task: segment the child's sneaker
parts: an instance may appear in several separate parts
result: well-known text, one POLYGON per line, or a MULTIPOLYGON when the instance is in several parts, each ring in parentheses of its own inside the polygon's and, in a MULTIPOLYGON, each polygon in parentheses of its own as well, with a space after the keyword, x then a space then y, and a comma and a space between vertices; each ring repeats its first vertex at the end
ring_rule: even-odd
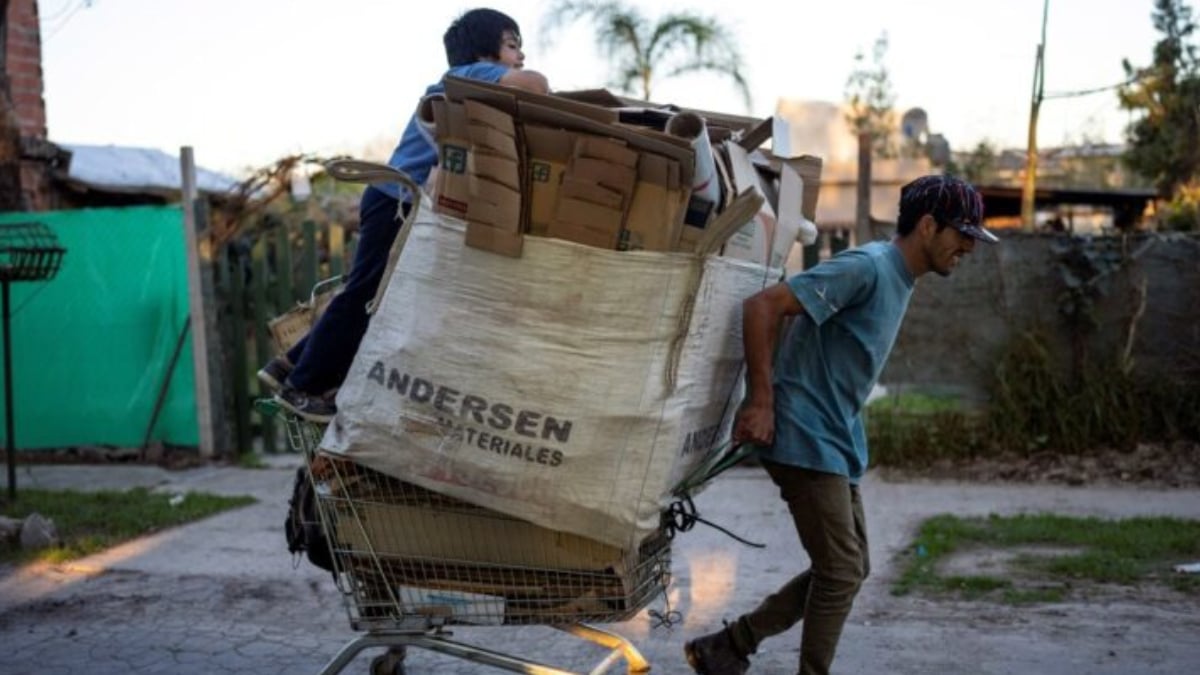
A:
POLYGON ((285 383, 294 366, 285 357, 281 356, 272 359, 259 370, 257 372, 257 377, 259 381, 267 387, 274 391, 278 391, 284 388, 285 383))
POLYGON ((300 417, 312 422, 326 424, 332 420, 336 413, 336 406, 334 400, 334 392, 320 396, 308 394, 290 386, 285 385, 275 394, 274 399, 283 407, 300 417))

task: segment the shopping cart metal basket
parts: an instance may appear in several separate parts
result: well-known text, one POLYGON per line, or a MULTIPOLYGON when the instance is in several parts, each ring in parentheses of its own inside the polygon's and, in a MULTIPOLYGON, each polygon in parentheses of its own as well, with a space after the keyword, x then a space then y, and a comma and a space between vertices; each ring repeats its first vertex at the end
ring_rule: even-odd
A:
POLYGON ((650 537, 636 551, 624 552, 577 535, 549 530, 509 516, 430 491, 317 450, 325 428, 281 411, 293 450, 302 453, 317 495, 317 511, 334 560, 336 584, 345 597, 352 629, 366 633, 347 644, 321 671, 322 675, 337 674, 365 648, 386 647, 388 651, 371 662, 372 675, 401 674, 406 646, 422 648, 511 671, 541 675, 572 675, 569 671, 454 640, 448 628, 455 625, 502 626, 539 624, 552 627, 607 648, 607 654, 589 673, 605 673, 624 660, 627 673, 649 673, 650 665, 627 639, 588 624, 626 621, 666 589, 670 567, 670 540, 665 533, 650 537))

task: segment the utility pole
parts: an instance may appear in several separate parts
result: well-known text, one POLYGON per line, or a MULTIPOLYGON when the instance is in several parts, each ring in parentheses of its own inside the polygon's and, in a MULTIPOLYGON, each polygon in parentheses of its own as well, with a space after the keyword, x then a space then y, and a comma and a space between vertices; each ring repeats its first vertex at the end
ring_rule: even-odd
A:
POLYGON ((871 135, 866 132, 860 132, 858 136, 858 169, 856 189, 856 222, 855 245, 860 246, 872 240, 870 203, 872 183, 872 158, 873 144, 871 135))
POLYGON ((1041 40, 1037 48, 1034 73, 1028 134, 1027 157, 1022 196, 1021 218, 1023 231, 1032 232, 1035 227, 1035 202, 1036 178, 1038 163, 1037 136, 1037 125, 1040 106, 1044 96, 1044 62, 1048 8, 1049 0, 1044 0, 1041 40))

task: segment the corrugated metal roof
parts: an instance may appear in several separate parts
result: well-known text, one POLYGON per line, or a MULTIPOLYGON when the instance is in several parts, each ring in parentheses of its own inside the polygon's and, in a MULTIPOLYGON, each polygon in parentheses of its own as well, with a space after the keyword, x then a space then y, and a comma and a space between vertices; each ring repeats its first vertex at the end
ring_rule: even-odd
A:
MULTIPOLYGON (((68 179, 94 189, 118 192, 179 192, 182 183, 179 157, 156 149, 127 147, 108 145, 81 145, 57 144, 72 153, 68 171, 68 179)), ((197 167, 197 187, 202 192, 214 194, 225 193, 238 184, 237 179, 209 170, 197 167)))

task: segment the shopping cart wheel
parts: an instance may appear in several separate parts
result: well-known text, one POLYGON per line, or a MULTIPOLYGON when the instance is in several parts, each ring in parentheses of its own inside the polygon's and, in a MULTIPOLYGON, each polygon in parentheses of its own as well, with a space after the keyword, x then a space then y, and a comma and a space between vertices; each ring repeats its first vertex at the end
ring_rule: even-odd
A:
POLYGON ((405 671, 403 663, 407 652, 404 646, 392 647, 385 653, 376 657, 371 661, 370 670, 371 675, 404 675, 405 671))

